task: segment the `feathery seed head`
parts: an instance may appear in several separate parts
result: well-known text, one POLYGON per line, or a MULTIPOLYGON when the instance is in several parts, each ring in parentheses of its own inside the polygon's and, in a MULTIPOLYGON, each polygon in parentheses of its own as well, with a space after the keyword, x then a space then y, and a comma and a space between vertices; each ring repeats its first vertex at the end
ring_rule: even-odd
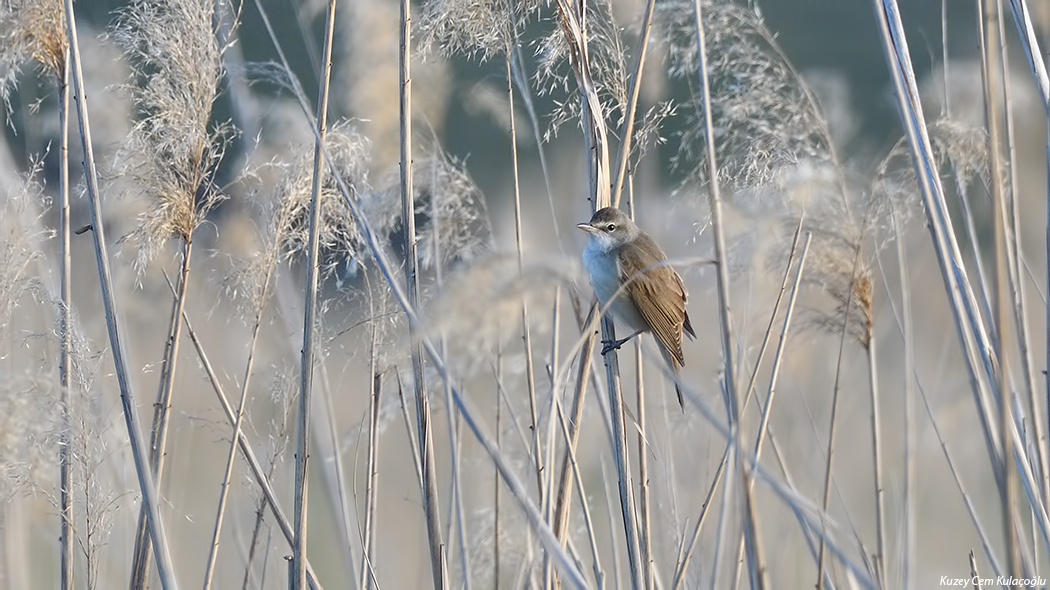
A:
POLYGON ((67 46, 64 11, 62 0, 1 0, 0 5, 0 96, 9 110, 9 92, 18 76, 21 64, 31 58, 36 60, 46 71, 62 77, 65 66, 65 51, 67 46))
POLYGON ((423 53, 429 53, 437 49, 446 55, 465 54, 471 56, 479 55, 482 61, 500 53, 507 53, 515 41, 517 33, 525 24, 529 16, 541 6, 540 0, 526 0, 520 2, 513 0, 430 0, 424 3, 421 21, 421 45, 423 53))
MULTIPOLYGON (((327 133, 325 143, 332 161, 322 167, 323 178, 320 185, 321 217, 319 231, 319 243, 323 255, 322 268, 329 274, 346 259, 358 259, 368 252, 353 216, 341 193, 336 175, 354 192, 358 194, 368 189, 367 173, 370 143, 345 122, 334 125, 327 133)), ((313 182, 313 150, 303 146, 300 157, 277 187, 272 231, 280 246, 280 258, 289 259, 307 250, 309 237, 309 213, 313 182)))
MULTIPOLYGON (((726 1, 705 6, 704 18, 713 122, 715 128, 720 180, 734 187, 752 187, 773 181, 780 169, 806 161, 818 163, 832 161, 830 141, 822 115, 806 86, 780 51, 772 34, 755 14, 743 7, 726 1)), ((663 34, 670 60, 669 73, 695 86, 698 66, 693 2, 675 1, 657 6, 655 19, 663 34)), ((703 167, 699 164, 704 142, 702 119, 698 118, 699 109, 684 109, 689 121, 682 136, 679 154, 673 159, 676 166, 690 170, 695 176, 703 176, 703 167)))
POLYGON ((214 3, 206 0, 165 0, 158 2, 136 1, 122 11, 110 35, 123 50, 133 69, 134 78, 127 86, 133 98, 139 119, 125 143, 122 152, 126 173, 136 179, 152 202, 149 210, 140 216, 138 229, 130 236, 139 247, 137 263, 140 270, 156 255, 169 237, 176 236, 187 241, 206 215, 222 198, 213 181, 215 170, 232 135, 232 128, 225 124, 209 125, 220 77, 220 51, 213 27, 214 3))

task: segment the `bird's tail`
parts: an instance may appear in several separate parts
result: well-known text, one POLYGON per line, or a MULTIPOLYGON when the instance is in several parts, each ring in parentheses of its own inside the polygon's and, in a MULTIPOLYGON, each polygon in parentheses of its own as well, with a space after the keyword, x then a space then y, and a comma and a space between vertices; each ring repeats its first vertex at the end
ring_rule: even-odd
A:
POLYGON ((662 346, 659 346, 662 356, 668 367, 672 370, 674 377, 674 385, 678 401, 683 412, 685 412, 684 399, 682 391, 679 384, 680 366, 671 354, 662 346))

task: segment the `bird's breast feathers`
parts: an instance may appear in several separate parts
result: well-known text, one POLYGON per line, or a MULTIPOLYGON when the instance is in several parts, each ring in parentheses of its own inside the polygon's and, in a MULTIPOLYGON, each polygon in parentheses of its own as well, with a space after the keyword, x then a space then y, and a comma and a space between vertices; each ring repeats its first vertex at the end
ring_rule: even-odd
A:
POLYGON ((624 323, 633 332, 647 329, 646 323, 639 313, 627 290, 620 290, 622 273, 616 252, 604 250, 593 238, 588 244, 584 252, 584 262, 587 269, 592 287, 603 307, 607 307, 617 319, 624 323))
POLYGON ((607 304, 609 300, 618 290, 620 281, 619 277, 620 273, 615 255, 602 249, 601 245, 594 239, 590 239, 584 253, 584 262, 587 269, 592 286, 598 298, 603 304, 607 304))

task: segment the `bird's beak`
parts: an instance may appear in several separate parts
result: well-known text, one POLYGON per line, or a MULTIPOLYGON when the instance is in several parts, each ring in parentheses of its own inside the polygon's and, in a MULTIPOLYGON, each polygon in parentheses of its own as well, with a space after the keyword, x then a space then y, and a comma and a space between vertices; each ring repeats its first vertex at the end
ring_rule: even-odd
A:
POLYGON ((576 227, 589 233, 595 233, 598 229, 588 223, 579 223, 576 227))

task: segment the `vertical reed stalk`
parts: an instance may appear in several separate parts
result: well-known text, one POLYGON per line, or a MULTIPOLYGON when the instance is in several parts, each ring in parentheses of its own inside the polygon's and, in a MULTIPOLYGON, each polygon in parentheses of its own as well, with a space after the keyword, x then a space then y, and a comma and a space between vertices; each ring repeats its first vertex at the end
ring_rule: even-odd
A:
MULTIPOLYGON (((177 291, 173 304, 165 349, 163 370, 152 422, 150 450, 151 470, 155 486, 160 489, 167 455, 166 446, 172 395, 182 328, 182 315, 185 305, 192 250, 192 236, 183 236, 183 247, 181 268, 177 291)), ((151 541, 147 531, 145 507, 142 507, 139 514, 132 568, 131 588, 145 587, 149 574, 151 541)))
POLYGON ((643 17, 638 43, 638 48, 635 54, 635 65, 629 82, 627 110, 625 114, 624 125, 620 135, 621 141, 617 157, 615 177, 611 189, 611 205, 618 208, 629 162, 631 144, 633 139, 634 121, 640 94, 641 80, 649 42, 652 22, 652 18, 655 6, 655 0, 648 0, 643 17))
MULTIPOLYGON (((634 352, 636 372, 636 408, 638 471, 639 481, 640 547, 645 589, 655 589, 655 568, 652 547, 651 507, 649 482, 646 401, 641 343, 641 338, 634 338, 634 352)), ((635 219, 636 198, 633 189, 633 172, 627 175, 627 190, 629 198, 629 211, 631 219, 635 219)), ((650 1, 644 26, 648 26, 654 2, 650 1)), ((640 60, 632 81, 632 87, 641 72, 640 60)), ((626 143, 621 146, 621 152, 627 147, 626 143)), ((621 160, 621 165, 626 165, 626 160, 621 160)), ((648 30, 643 36, 648 38, 648 30)), ((637 93, 633 97, 636 104, 637 93)), ((628 122, 628 135, 631 127, 628 122)))
MULTIPOLYGON (((462 475, 462 450, 459 425, 454 412, 450 411, 446 413, 449 440, 452 493, 448 536, 451 540, 454 533, 459 546, 459 559, 462 572, 462 590, 471 590, 471 570, 469 550, 464 519, 462 475)), ((441 246, 439 238, 441 234, 441 223, 440 208, 436 203, 438 196, 432 193, 433 214, 431 219, 432 229, 432 246, 434 259, 435 281, 439 289, 443 286, 443 268, 441 246)), ((442 388, 446 408, 454 407, 451 381, 446 379, 442 388)), ((447 364, 448 360, 447 341, 443 336, 439 343, 442 362, 447 364)))
POLYGON ((320 414, 313 413, 314 433, 327 432, 327 437, 318 436, 314 441, 321 456, 320 466, 330 511, 335 516, 334 521, 344 554, 346 572, 345 579, 352 581, 358 580, 355 559, 356 552, 354 542, 361 542, 360 532, 362 526, 355 520, 359 513, 355 510, 352 512, 347 487, 347 479, 336 418, 337 414, 333 405, 332 389, 327 366, 322 358, 319 364, 323 410, 320 414))
MULTIPOLYGON (((807 255, 811 239, 811 233, 807 232, 806 239, 799 257, 799 262, 786 307, 785 316, 776 351, 773 358, 770 376, 770 383, 765 402, 760 411, 760 422, 749 469, 753 473, 760 460, 765 434, 767 430, 769 417, 784 352, 784 348, 807 255)), ((772 333, 773 323, 776 317, 783 294, 787 287, 798 247, 803 223, 801 219, 796 229, 786 267, 780 293, 774 307, 766 333, 748 388, 749 395, 755 383, 767 343, 772 333)), ((743 561, 745 546, 742 539, 738 549, 738 570, 743 561)), ((752 476, 750 483, 753 489, 754 481, 752 476)), ((750 396, 744 402, 745 409, 750 396)))
MULTIPOLYGON (((1044 57, 1040 49, 1026 2, 1022 0, 1010 0, 1012 12, 1026 58, 1042 100, 1046 114, 1050 118, 1050 82, 1044 57)), ((1050 460, 1050 447, 1046 439, 1039 439, 1039 445, 1042 456, 1042 485, 1044 492, 1044 503, 1050 503, 1050 468, 1047 464, 1050 460)), ((1045 235, 1048 273, 1047 278, 1047 286, 1050 290, 1050 207, 1048 205, 1045 235)), ((1046 304, 1046 366, 1050 368, 1050 299, 1046 304)), ((1047 402, 1046 414, 1041 417, 1046 419, 1046 423, 1050 428, 1050 377, 1045 382, 1045 398, 1047 402)), ((1050 181, 1050 142, 1046 148, 1046 168, 1048 181, 1050 181)), ((1050 184, 1047 188, 1047 203, 1050 203, 1050 184)), ((1047 129, 1048 138, 1050 138, 1050 128, 1047 129)), ((1015 190, 1014 199, 1019 195, 1015 190)), ((1018 208, 1015 203, 1015 215, 1018 208)), ((1024 291, 1022 286, 1018 291, 1024 291)))
MULTIPOLYGON (((586 494, 582 486, 582 478, 579 473, 579 468, 576 458, 574 449, 572 449, 568 456, 581 505, 593 563, 593 569, 598 589, 604 588, 604 574, 601 566, 594 526, 586 494)), ((558 423, 567 444, 570 436, 561 410, 563 406, 559 405, 555 408, 558 413, 558 423)))
MULTIPOLYGON (((262 322, 262 311, 261 306, 257 313, 251 334, 247 361, 238 404, 235 416, 233 420, 233 431, 228 452, 216 510, 216 516, 202 588, 206 590, 210 589, 216 563, 220 536, 224 520, 225 512, 236 451, 242 432, 242 421, 245 411, 248 391, 254 364, 256 346, 262 322)), ((268 270, 266 280, 268 285, 270 279, 268 270)))
POLYGON ((61 590, 72 590, 74 581, 73 574, 74 555, 72 489, 72 455, 70 447, 72 443, 72 403, 70 371, 71 367, 72 325, 71 265, 69 179, 69 49, 67 45, 63 54, 62 66, 57 70, 59 130, 60 137, 59 162, 60 223, 59 236, 61 247, 60 270, 60 287, 61 295, 59 324, 61 347, 59 368, 61 392, 62 430, 59 445, 60 477, 60 586, 61 590))
MULTIPOLYGON (((411 53, 411 0, 400 0, 399 50, 400 170, 400 188, 404 231, 408 304, 413 308, 418 308, 421 292, 418 277, 418 270, 412 166, 412 93, 410 69, 411 53)), ((447 588, 447 567, 445 561, 438 501, 430 405, 426 386, 422 345, 416 342, 411 348, 417 421, 417 428, 421 473, 423 506, 428 536, 434 590, 447 588)), ((416 324, 409 324, 414 337, 418 337, 416 324)))
MULTIPOLYGON (((1011 95, 1010 72, 1004 20, 1001 16, 998 20, 1000 46, 1001 70, 1004 74, 1004 110, 1009 161, 1008 166, 1010 189, 1009 193, 1007 217, 1009 228, 1006 242, 1011 300, 1013 306, 1016 334, 1022 366, 1028 412, 1034 428, 1035 454, 1040 480, 1039 484, 1043 504, 1050 502, 1050 457, 1048 457, 1046 424, 1036 396, 1037 380, 1032 354, 1027 298, 1021 273, 1022 263, 1022 251, 1020 209, 1018 203, 1021 193, 1018 176, 1019 165, 1015 135, 1014 110, 1011 95)), ((1002 13, 1001 1, 998 12, 1002 13)))
POLYGON ((98 182, 88 117, 87 100, 72 0, 64 0, 67 37, 69 41, 71 70, 73 77, 81 140, 84 156, 85 179, 91 208, 91 223, 95 253, 99 274, 110 345, 121 395, 122 407, 143 503, 146 508, 147 526, 151 536, 161 584, 164 590, 175 590, 177 586, 161 518, 157 493, 148 463, 148 453, 139 429, 137 412, 120 329, 107 250, 98 182))
MULTIPOLYGON (((627 442, 625 412, 617 354, 611 350, 605 357, 607 380, 609 395, 609 409, 612 425, 613 450, 618 476, 618 487, 620 498, 620 505, 626 537, 628 563, 634 588, 644 588, 638 531, 636 508, 627 442)), ((612 320, 608 315, 602 318, 602 329, 603 341, 616 342, 616 335, 612 320)))
MULTIPOLYGON (((242 429, 236 438, 242 454, 249 467, 253 478, 263 493, 264 508, 268 504, 273 517, 290 547, 294 547, 294 540, 292 526, 282 508, 270 481, 273 469, 272 463, 268 472, 265 473, 242 429)), ((233 426, 236 420, 234 410, 220 384, 219 379, 201 343, 184 311, 184 319, 186 330, 196 351, 229 424, 233 426)), ((312 590, 321 590, 308 559, 306 565, 308 581, 312 590)), ((169 280, 168 285, 175 292, 169 280)))
MULTIPOLYGON (((493 584, 494 590, 500 590, 500 569, 501 553, 500 548, 501 523, 500 512, 501 508, 500 493, 501 484, 498 467, 494 467, 493 491, 494 505, 494 532, 493 555, 494 566, 493 577, 493 584)), ((503 381, 503 358, 502 345, 497 338, 495 374, 497 384, 495 390, 496 413, 495 418, 496 444, 498 448, 502 449, 502 405, 500 391, 503 381)))
MULTIPOLYGON (((838 415, 838 405, 841 388, 842 362, 851 314, 855 304, 853 295, 856 276, 859 265, 861 252, 858 245, 850 274, 850 282, 847 289, 847 299, 844 311, 837 356, 835 377, 830 412, 830 421, 827 442, 825 450, 825 464, 821 510, 826 515, 828 510, 832 480, 831 476, 833 463, 835 434, 838 415)), ((817 590, 824 589, 826 533, 826 524, 822 524, 822 532, 818 555, 817 590)), ((821 523, 826 522, 826 516, 821 523)))
POLYGON ((943 189, 934 160, 905 36, 896 0, 873 0, 881 40, 897 98, 902 122, 906 132, 927 221, 960 343, 963 349, 966 366, 992 469, 998 485, 1003 486, 1002 475, 1004 458, 1001 453, 995 407, 998 403, 998 361, 977 307, 961 256, 945 201, 943 189))
MULTIPOLYGON (((543 478, 544 467, 540 441, 534 371, 534 365, 528 307, 523 299, 521 306, 522 334, 526 365, 525 369, 530 411, 532 438, 532 451, 537 480, 538 504, 542 504, 544 491, 543 478)), ((514 102, 513 75, 511 69, 512 49, 507 49, 505 62, 509 108, 510 142, 511 146, 515 223, 515 235, 519 272, 523 270, 523 237, 521 211, 520 181, 518 160, 516 122, 514 102)))
POLYGON ((634 344, 636 375, 636 407, 638 458, 639 491, 640 533, 640 545, 644 582, 644 588, 649 589, 655 588, 655 569, 652 546, 651 508, 648 465, 647 424, 645 407, 646 399, 643 376, 643 367, 641 345, 641 338, 636 338, 634 344))
POLYGON ((886 564, 887 554, 886 547, 885 498, 883 480, 883 464, 882 457, 880 399, 878 383, 878 375, 876 359, 876 342, 874 334, 869 325, 868 341, 865 346, 868 363, 869 385, 871 400, 871 420, 873 464, 873 484, 875 488, 875 514, 877 553, 874 566, 879 583, 884 586, 888 583, 886 576, 886 564))
POLYGON ((303 338, 295 471, 294 515, 293 578, 292 590, 305 590, 306 584, 307 510, 307 468, 312 384, 314 368, 316 320, 319 274, 319 237, 321 214, 321 186, 324 173, 324 142, 327 129, 327 118, 336 0, 329 0, 326 17, 324 51, 317 111, 317 133, 315 147, 310 214, 303 338))
POLYGON ((894 241, 897 251, 901 289, 902 311, 902 335, 904 355, 904 412, 903 423, 905 432, 904 451, 905 471, 903 481, 903 491, 905 507, 902 559, 901 569, 903 581, 903 586, 906 590, 912 588, 916 558, 916 494, 915 489, 917 437, 914 391, 914 361, 910 283, 905 253, 904 237, 900 230, 899 212, 894 208, 891 219, 894 231, 894 241))
MULTIPOLYGON (((574 6, 567 0, 559 0, 558 5, 561 25, 570 49, 570 59, 580 92, 581 118, 588 159, 589 193, 594 210, 611 205, 608 145, 603 110, 592 75, 589 61, 586 10, 586 2, 574 6)), ((613 452, 616 464, 621 508, 632 583, 635 588, 643 588, 641 561, 636 512, 626 433, 623 398, 618 360, 616 350, 604 355, 610 405, 609 410, 612 423, 613 452)), ((615 341, 615 329, 611 317, 602 317, 602 340, 615 341)))
POLYGON ((582 420, 584 404, 589 382, 591 365, 590 360, 597 337, 597 332, 593 328, 598 308, 595 304, 591 309, 581 329, 587 330, 584 342, 578 357, 578 367, 575 385, 566 446, 560 473, 554 519, 552 527, 562 546, 566 545, 567 539, 566 535, 572 503, 572 490, 574 473, 570 459, 574 455, 579 437, 580 424, 582 420))
POLYGON ((702 23, 702 8, 700 0, 694 0, 695 23, 697 37, 698 75, 703 106, 705 149, 705 160, 708 178, 708 193, 717 272, 717 284, 719 311, 719 322, 722 347, 724 376, 727 393, 727 407, 733 429, 738 418, 736 406, 735 371, 730 305, 728 272, 722 215, 722 201, 718 184, 718 171, 715 150, 715 142, 712 117, 710 106, 711 95, 709 83, 704 31, 702 23))
MULTIPOLYGON (((704 125, 705 160, 708 178, 708 196, 717 271, 717 284, 719 311, 719 320, 724 368, 724 379, 726 390, 726 404, 731 435, 734 439, 738 436, 740 402, 735 382, 735 369, 728 273, 721 197, 718 184, 718 170, 715 151, 715 140, 711 108, 711 96, 702 12, 701 0, 694 0, 694 12, 697 43, 698 78, 700 86, 704 125)), ((766 587, 764 564, 756 533, 755 515, 750 481, 751 477, 750 470, 742 469, 741 474, 744 480, 744 536, 749 557, 749 571, 752 589, 766 587)), ((735 462, 743 459, 739 452, 732 451, 735 462)))
POLYGON ((376 532, 375 519, 377 500, 378 469, 377 464, 379 435, 380 401, 382 385, 382 376, 378 367, 378 328, 374 303, 374 295, 369 295, 371 324, 370 337, 369 370, 371 375, 369 395, 369 423, 366 471, 365 506, 364 528, 362 533, 363 545, 360 588, 367 590, 378 587, 375 577, 374 563, 375 555, 375 538, 376 532))
POLYGON ((1013 515, 1015 497, 1017 493, 1017 481, 1015 472, 1012 468, 1014 453, 1012 435, 1012 395, 1006 385, 1004 334, 1007 327, 1006 318, 1007 311, 1004 291, 1007 285, 1006 228, 1006 211, 1003 178, 1002 140, 1000 122, 1003 83, 1002 58, 997 52, 1001 51, 999 19, 1000 19, 998 0, 980 0, 979 28, 981 39, 985 108, 989 152, 991 160, 991 187, 995 219, 993 224, 995 263, 994 310, 995 325, 993 346, 1000 368, 998 372, 999 408, 1003 486, 1000 491, 1005 543, 1010 576, 1023 577, 1016 525, 1013 515))
POLYGON ((691 560, 694 548, 709 512, 709 507, 723 475, 729 456, 730 445, 727 445, 705 498, 689 541, 676 565, 671 590, 680 590, 685 580, 685 575, 691 560))

